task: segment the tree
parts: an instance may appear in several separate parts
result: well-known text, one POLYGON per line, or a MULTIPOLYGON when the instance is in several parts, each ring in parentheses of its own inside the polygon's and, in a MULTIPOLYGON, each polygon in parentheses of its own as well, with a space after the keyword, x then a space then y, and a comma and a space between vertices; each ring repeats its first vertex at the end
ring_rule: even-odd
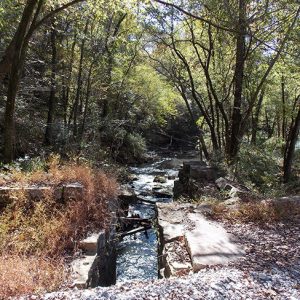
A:
POLYGON ((4 161, 9 162, 13 161, 15 150, 15 123, 14 119, 15 115, 15 103, 20 81, 20 79, 27 53, 29 43, 32 36, 38 28, 55 15, 68 7, 83 1, 84 0, 74 0, 51 11, 46 15, 41 17, 41 13, 45 3, 45 0, 27 0, 23 12, 22 16, 15 34, 4 53, 4 55, 0 63, 0 81, 4 79, 5 76, 8 76, 8 83, 5 113, 4 152, 4 161))
POLYGON ((287 43, 297 23, 300 10, 298 5, 291 3, 285 7, 277 1, 250 2, 245 0, 220 2, 212 0, 204 0, 199 3, 184 0, 180 6, 171 2, 158 0, 156 1, 169 9, 158 10, 165 17, 157 29, 158 40, 173 50, 178 59, 184 64, 189 78, 194 80, 189 85, 194 99, 201 95, 200 91, 201 83, 196 81, 193 73, 199 72, 199 68, 195 66, 195 57, 196 57, 206 79, 206 87, 207 99, 202 100, 200 109, 211 132, 212 143, 218 148, 214 132, 216 127, 223 123, 225 128, 225 148, 228 161, 235 162, 238 154, 239 148, 248 129, 250 118, 254 108, 258 108, 256 113, 260 113, 259 108, 263 100, 262 93, 263 88, 273 68, 285 49, 287 43), (234 65, 229 60, 225 74, 229 75, 223 89, 222 79, 217 79, 214 69, 223 64, 221 57, 226 57, 225 51, 221 47, 216 45, 217 41, 223 39, 230 45, 233 38, 235 40, 234 65), (258 72, 252 68, 252 63, 258 64, 262 63, 266 67, 258 72), (220 94, 222 90, 226 92, 222 100, 220 94), (176 16, 171 12, 175 10, 179 12, 176 16), (165 38, 167 34, 171 35, 169 41, 165 38), (192 49, 188 46, 192 43, 192 49), (220 53, 219 58, 215 56, 220 53), (233 66, 234 72, 230 70, 233 66), (208 106, 208 110, 203 108, 208 106))

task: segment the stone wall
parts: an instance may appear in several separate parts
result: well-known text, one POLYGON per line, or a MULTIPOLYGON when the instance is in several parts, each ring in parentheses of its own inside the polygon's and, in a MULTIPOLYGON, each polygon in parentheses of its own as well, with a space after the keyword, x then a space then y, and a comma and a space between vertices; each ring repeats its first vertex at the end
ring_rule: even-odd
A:
POLYGON ((173 190, 175 199, 181 196, 193 197, 205 195, 207 196, 211 194, 212 195, 216 192, 218 192, 218 189, 215 183, 216 179, 221 176, 220 171, 216 168, 208 165, 202 161, 187 161, 189 162, 184 162, 182 166, 179 171, 178 178, 174 183, 174 188, 173 190))

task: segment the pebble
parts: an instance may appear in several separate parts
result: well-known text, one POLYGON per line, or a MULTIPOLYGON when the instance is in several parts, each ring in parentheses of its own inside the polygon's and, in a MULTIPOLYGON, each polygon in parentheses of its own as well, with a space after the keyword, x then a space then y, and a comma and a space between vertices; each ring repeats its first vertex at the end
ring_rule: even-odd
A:
MULTIPOLYGON (((289 226, 290 233, 282 241, 278 232, 278 227, 282 228, 281 224, 272 228, 268 231, 255 227, 238 225, 229 227, 236 236, 242 236, 242 242, 248 241, 248 247, 255 241, 257 250, 252 253, 246 254, 245 259, 226 266, 217 266, 210 268, 208 267, 197 273, 178 278, 144 281, 136 281, 120 283, 114 286, 105 288, 99 287, 84 291, 73 289, 62 292, 58 292, 47 294, 36 299, 43 300, 104 300, 175 300, 190 299, 199 300, 203 299, 208 300, 237 300, 241 299, 256 300, 270 299, 279 300, 284 300, 288 299, 295 300, 300 300, 300 272, 299 247, 300 243, 299 230, 299 226, 293 227, 289 226), (285 245, 294 250, 289 254, 279 246, 285 245), (274 253, 266 252, 266 242, 268 243, 268 247, 272 249, 274 253)), ((27 300, 34 299, 29 296, 20 299, 27 300)))
MULTIPOLYGON (((100 287, 85 291, 73 290, 48 294, 38 299, 57 300, 55 299, 73 300, 77 299, 86 300, 139 300, 145 299, 149 300, 166 299, 178 300, 185 299, 227 300, 249 299, 253 300, 257 299, 300 299, 300 289, 299 291, 300 278, 295 279, 284 274, 281 270, 277 269, 275 274, 279 277, 274 281, 272 276, 266 276, 268 283, 267 288, 260 279, 261 277, 265 278, 261 273, 247 272, 233 268, 220 266, 219 268, 209 269, 203 272, 186 276, 181 278, 156 280, 149 282, 134 282, 118 284, 115 286, 104 288, 100 287), (278 289, 281 285, 282 290, 278 289)), ((28 300, 31 298, 22 298, 28 300)))

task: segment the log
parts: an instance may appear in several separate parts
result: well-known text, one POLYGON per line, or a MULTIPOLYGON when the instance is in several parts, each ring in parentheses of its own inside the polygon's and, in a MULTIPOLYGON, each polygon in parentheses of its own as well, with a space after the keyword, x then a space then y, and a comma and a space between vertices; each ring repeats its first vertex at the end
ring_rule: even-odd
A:
POLYGON ((151 225, 146 225, 148 226, 139 227, 134 229, 127 232, 125 232, 118 234, 119 235, 117 236, 122 238, 126 236, 134 234, 145 231, 149 229, 151 229, 151 225))

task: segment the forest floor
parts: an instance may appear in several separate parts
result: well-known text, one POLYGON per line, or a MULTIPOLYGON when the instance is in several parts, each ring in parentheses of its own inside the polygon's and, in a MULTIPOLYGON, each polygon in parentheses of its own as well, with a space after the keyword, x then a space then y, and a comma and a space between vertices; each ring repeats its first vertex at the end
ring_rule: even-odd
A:
POLYGON ((245 249, 245 256, 239 260, 231 263, 226 266, 220 266, 208 267, 195 274, 179 278, 137 282, 133 281, 106 288, 99 287, 91 290, 72 290, 45 295, 41 298, 29 297, 23 299, 46 299, 50 300, 59 299, 87 299, 91 300, 110 299, 150 299, 181 299, 255 299, 300 299, 300 238, 299 234, 300 222, 278 223, 259 225, 252 223, 234 223, 227 221, 220 221, 227 231, 235 236, 239 245, 245 249))

